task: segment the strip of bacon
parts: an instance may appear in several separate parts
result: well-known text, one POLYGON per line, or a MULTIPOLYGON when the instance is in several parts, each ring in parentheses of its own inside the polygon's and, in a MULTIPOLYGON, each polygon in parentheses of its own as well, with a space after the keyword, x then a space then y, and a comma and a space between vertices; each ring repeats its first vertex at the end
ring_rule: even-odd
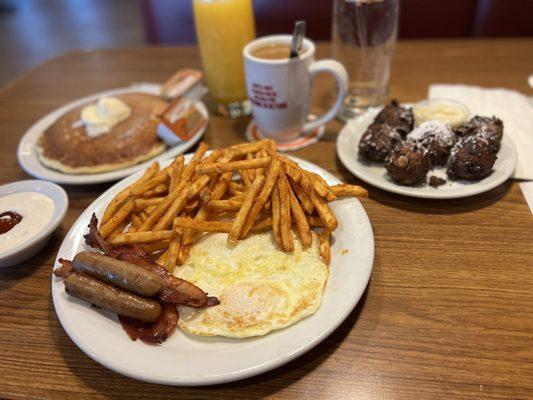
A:
POLYGON ((132 340, 136 340, 139 339, 146 343, 153 344, 159 344, 165 341, 174 331, 179 317, 175 304, 163 303, 162 302, 163 310, 159 319, 155 324, 149 324, 133 319, 127 317, 119 316, 119 320, 121 323, 123 328, 132 340))
POLYGON ((59 268, 53 271, 53 274, 57 277, 63 277, 65 278, 71 275, 74 271, 71 261, 60 258, 58 261, 62 266, 59 268))

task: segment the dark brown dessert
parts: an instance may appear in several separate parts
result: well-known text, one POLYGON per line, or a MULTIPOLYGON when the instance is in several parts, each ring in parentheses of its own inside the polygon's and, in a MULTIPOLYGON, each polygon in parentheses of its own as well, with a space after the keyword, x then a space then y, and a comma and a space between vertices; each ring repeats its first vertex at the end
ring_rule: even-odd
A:
POLYGON ((387 125, 373 123, 375 124, 370 125, 362 137, 359 143, 359 154, 364 159, 372 161, 383 162, 391 150, 402 141, 402 138, 398 132, 393 128, 387 125))
POLYGON ((414 128, 414 117, 412 109, 403 107, 402 108, 396 100, 392 100, 389 104, 384 107, 375 118, 373 122, 377 123, 386 124, 394 128, 404 137, 414 128))
POLYGON ((386 168, 388 173, 394 180, 403 185, 411 185, 424 182, 431 165, 428 150, 414 142, 407 141, 395 147, 386 160, 386 168))
POLYGON ((444 122, 436 120, 433 120, 424 122, 407 135, 407 139, 423 146, 428 150, 432 166, 445 165, 451 150, 456 141, 456 136, 452 130, 444 122))
POLYGON ((489 175, 496 160, 496 156, 489 142, 484 137, 478 136, 469 136, 459 141, 452 149, 448 163, 447 174, 452 179, 456 179, 475 180, 483 178, 489 175))
POLYGON ((429 180, 429 186, 436 188, 443 185, 447 182, 445 179, 440 178, 436 176, 431 176, 429 180))
POLYGON ((468 136, 480 136, 486 139, 489 143, 494 153, 498 153, 503 135, 503 121, 495 117, 489 117, 475 116, 458 128, 456 130, 457 135, 465 137, 468 136))

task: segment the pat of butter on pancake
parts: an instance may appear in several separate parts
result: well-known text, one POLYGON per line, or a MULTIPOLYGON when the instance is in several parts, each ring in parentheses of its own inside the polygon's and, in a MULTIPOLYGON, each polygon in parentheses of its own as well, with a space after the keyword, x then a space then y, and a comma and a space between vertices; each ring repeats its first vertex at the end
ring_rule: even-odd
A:
POLYGON ((189 258, 184 266, 175 268, 174 274, 195 284, 210 294, 218 297, 221 304, 213 307, 198 309, 184 306, 178 307, 180 318, 178 322, 179 327, 188 333, 204 336, 221 336, 239 338, 264 335, 271 331, 289 326, 315 313, 320 306, 324 289, 330 271, 320 256, 317 236, 313 233, 313 245, 307 249, 302 249, 300 242, 295 239, 295 250, 292 254, 276 249, 271 232, 250 235, 235 246, 227 244, 227 234, 211 234, 206 236, 191 249, 189 258))

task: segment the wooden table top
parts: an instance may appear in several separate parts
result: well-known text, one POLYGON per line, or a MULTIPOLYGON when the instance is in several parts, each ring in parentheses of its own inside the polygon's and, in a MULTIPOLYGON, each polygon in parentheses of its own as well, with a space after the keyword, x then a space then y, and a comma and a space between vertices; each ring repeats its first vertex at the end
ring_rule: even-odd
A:
MULTIPOLYGON (((371 198, 362 201, 374 228, 376 248, 372 277, 364 297, 344 323, 325 341, 299 359, 263 375, 238 382, 206 388, 174 388, 138 382, 105 369, 80 351, 64 332, 54 312, 50 290, 51 267, 63 237, 80 213, 110 185, 66 187, 71 202, 67 216, 44 250, 25 264, 0 270, 0 397, 34 398, 83 398, 132 397, 220 399, 281 398, 367 399, 478 398, 508 399, 533 398, 533 218, 515 181, 508 181, 490 192, 465 199, 431 201, 398 196, 368 186, 371 198)), ((162 81, 181 67, 201 67, 196 48, 144 48, 70 53, 52 60, 27 73, 0 91, 0 184, 29 178, 16 163, 16 147, 25 130, 45 113, 76 98, 103 90, 143 81, 162 81)), ((533 70, 533 39, 481 41, 411 41, 398 44, 392 72, 391 95, 403 102, 424 99, 429 83, 442 82, 500 86, 528 92, 526 78, 533 70)), ((342 124, 332 121, 322 142, 294 153, 327 169, 346 182, 359 183, 341 164, 335 155, 335 141, 342 124)), ((226 145, 243 140, 247 120, 226 120, 213 115, 205 140, 212 145, 226 145)), ((326 81, 318 81, 316 107, 323 108, 330 91, 326 81)), ((329 56, 328 44, 319 45, 320 57, 329 56)))

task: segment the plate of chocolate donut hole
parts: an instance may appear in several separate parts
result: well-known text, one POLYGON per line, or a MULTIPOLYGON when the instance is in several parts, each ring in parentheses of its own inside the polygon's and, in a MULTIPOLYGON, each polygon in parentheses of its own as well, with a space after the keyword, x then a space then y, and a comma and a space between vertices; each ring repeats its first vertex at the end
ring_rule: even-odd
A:
POLYGON ((357 177, 369 184, 394 193, 421 198, 455 198, 471 196, 487 191, 501 184, 511 177, 516 167, 517 156, 514 144, 504 132, 504 123, 496 116, 472 115, 464 105, 450 100, 435 100, 431 99, 415 104, 401 104, 394 100, 381 108, 372 108, 347 123, 337 138, 337 153, 344 166, 357 177))

